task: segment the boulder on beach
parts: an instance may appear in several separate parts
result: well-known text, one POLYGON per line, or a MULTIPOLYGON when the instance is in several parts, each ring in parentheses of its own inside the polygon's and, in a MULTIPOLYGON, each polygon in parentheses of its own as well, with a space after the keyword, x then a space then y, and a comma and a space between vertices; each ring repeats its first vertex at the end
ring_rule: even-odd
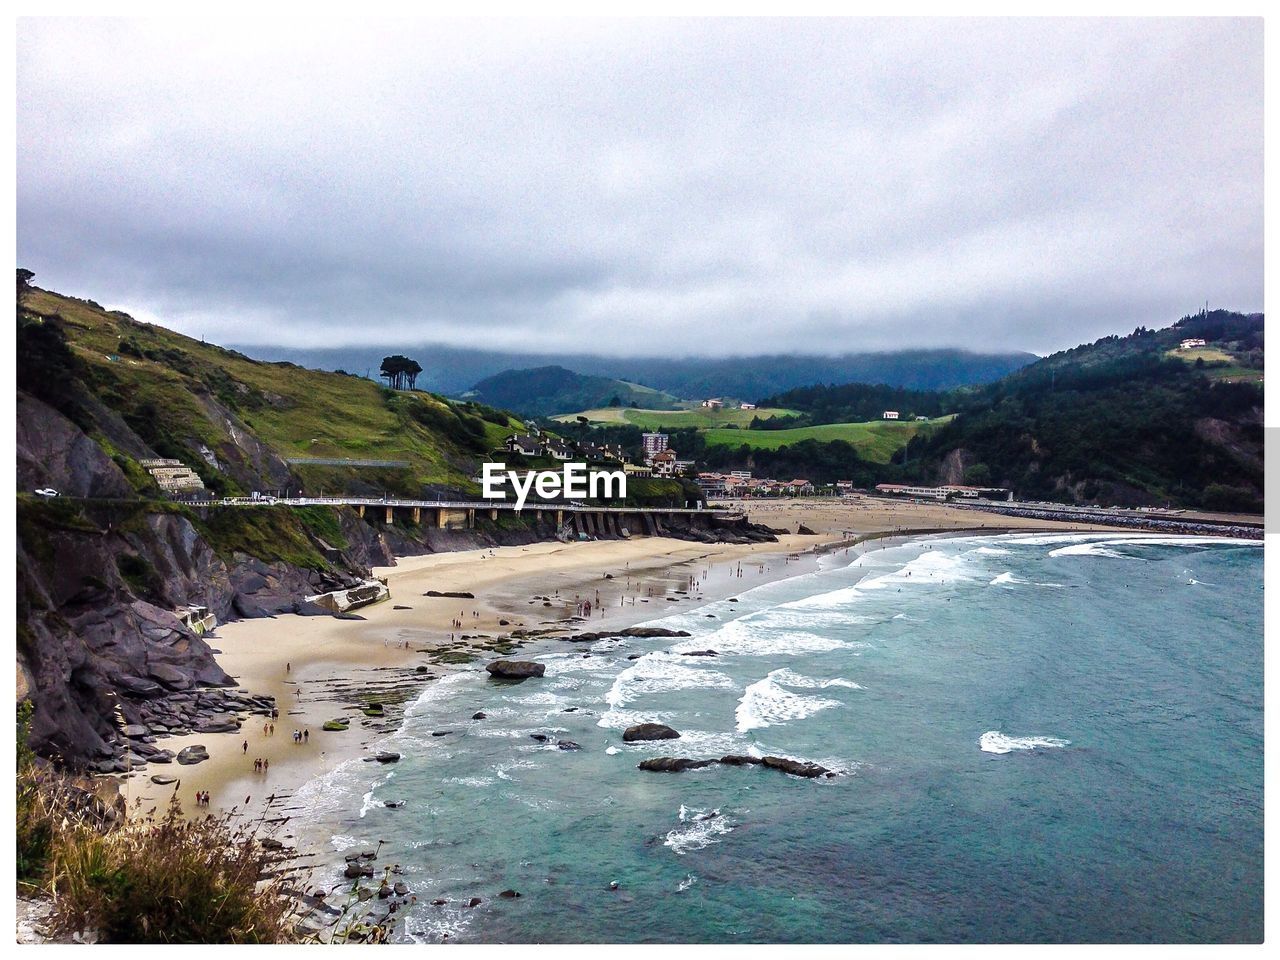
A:
POLYGON ((339 732, 349 730, 349 721, 343 718, 339 718, 326 721, 322 724, 322 730, 332 732, 339 732))
POLYGON ((815 532, 803 524, 799 524, 797 531, 797 535, 806 535, 811 536, 816 535, 815 532))
POLYGON ((627 727, 623 734, 623 742, 651 741, 681 738, 681 734, 671 727, 658 723, 647 722, 627 727))
POLYGON ((184 748, 177 754, 176 759, 179 764, 186 765, 191 765, 200 763, 209 758, 207 750, 203 745, 196 744, 184 748))
POLYGON ((467 599, 474 599, 474 594, 470 592, 444 591, 445 592, 430 590, 423 594, 425 597, 442 598, 440 597, 467 599))
POLYGON ((543 677, 546 669, 544 664, 532 661, 508 660, 498 660, 487 665, 485 669, 494 679, 509 679, 522 680, 532 677, 543 677))
POLYGON ((167 785, 175 783, 177 779, 176 777, 165 775, 153 775, 150 779, 152 783, 159 785, 167 785))
POLYGON ((658 757, 645 760, 638 764, 638 769, 649 771, 664 772, 675 772, 706 767, 716 763, 716 760, 707 759, 701 760, 689 758, 658 757))

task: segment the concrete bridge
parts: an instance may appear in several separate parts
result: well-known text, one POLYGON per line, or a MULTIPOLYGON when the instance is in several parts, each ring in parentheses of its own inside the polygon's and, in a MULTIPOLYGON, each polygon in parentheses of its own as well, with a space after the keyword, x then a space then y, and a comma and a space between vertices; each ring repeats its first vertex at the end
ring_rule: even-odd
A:
POLYGON ((517 512, 514 504, 501 501, 445 501, 392 498, 343 497, 229 498, 208 502, 209 506, 244 508, 271 506, 304 507, 308 506, 351 507, 363 518, 372 510, 372 516, 390 525, 398 515, 416 525, 426 524, 439 529, 472 529, 478 515, 497 520, 502 512, 530 516, 536 521, 553 518, 558 529, 568 525, 572 533, 594 536, 662 535, 668 525, 681 516, 701 516, 713 521, 737 521, 745 515, 742 511, 726 509, 610 507, 573 503, 525 503, 523 511, 517 512))

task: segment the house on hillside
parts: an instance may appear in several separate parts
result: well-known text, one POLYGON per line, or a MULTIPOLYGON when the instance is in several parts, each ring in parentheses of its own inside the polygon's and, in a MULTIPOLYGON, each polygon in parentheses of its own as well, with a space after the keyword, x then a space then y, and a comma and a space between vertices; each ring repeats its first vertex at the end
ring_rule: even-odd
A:
POLYGON ((1190 338, 1180 341, 1180 349, 1186 350, 1204 347, 1206 346, 1206 341, 1201 338, 1190 338))
POLYGON ((572 459, 575 455, 575 450, 571 445, 558 438, 550 438, 545 441, 544 448, 546 455, 561 461, 566 461, 572 459))
POLYGON ((740 409, 745 410, 753 410, 757 409, 757 405, 753 403, 743 402, 740 405, 740 409))
POLYGON ((506 451, 532 457, 541 456, 544 449, 543 441, 538 436, 524 435, 513 435, 506 438, 504 445, 506 451))
POLYGON ((701 404, 702 407, 710 409, 720 409, 724 407, 724 402, 722 398, 710 398, 702 400, 701 404))
POLYGON ((882 420, 898 420, 900 415, 898 410, 885 410, 882 415, 882 420))

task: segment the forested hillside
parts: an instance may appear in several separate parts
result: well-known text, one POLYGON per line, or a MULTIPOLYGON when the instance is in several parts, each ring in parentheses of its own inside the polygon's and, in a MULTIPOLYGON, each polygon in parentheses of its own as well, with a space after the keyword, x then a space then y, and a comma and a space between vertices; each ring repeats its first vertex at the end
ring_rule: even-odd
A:
POLYGON ((1261 510, 1263 494, 1263 316, 1215 311, 1186 318, 1163 330, 1138 329, 1126 337, 1113 336, 1048 357, 993 384, 953 395, 958 417, 930 437, 911 442, 905 454, 909 474, 920 480, 993 483, 1013 488, 1020 497, 1127 505, 1169 504, 1227 510, 1261 510), (1205 339, 1205 347, 1180 348, 1180 342, 1205 339))

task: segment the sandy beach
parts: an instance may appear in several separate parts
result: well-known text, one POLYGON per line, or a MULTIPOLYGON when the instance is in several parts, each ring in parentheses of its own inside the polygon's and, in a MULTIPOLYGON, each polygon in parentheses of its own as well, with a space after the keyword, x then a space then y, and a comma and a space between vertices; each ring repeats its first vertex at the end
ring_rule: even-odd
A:
MULTIPOLYGON (((165 804, 176 790, 185 811, 193 812, 196 791, 209 791, 212 810, 254 814, 280 809, 297 787, 352 757, 370 754, 370 743, 399 725, 402 710, 432 678, 501 657, 512 632, 613 629, 661 617, 677 606, 725 598, 763 582, 815 570, 821 553, 869 536, 890 536, 920 531, 1007 530, 992 517, 938 505, 862 498, 853 500, 746 501, 740 504, 752 521, 795 531, 801 524, 813 533, 780 535, 777 544, 712 545, 655 537, 564 544, 555 542, 409 557, 373 573, 387 580, 392 598, 358 610, 359 620, 290 615, 222 624, 210 639, 220 663, 245 691, 276 697, 278 719, 248 716, 238 734, 194 734, 164 739, 163 746, 175 751, 196 743, 206 746, 210 759, 195 765, 151 765, 119 781, 128 802, 145 810, 165 804), (385 704, 385 717, 367 717, 359 707, 372 700, 385 704), (324 721, 341 717, 351 720, 348 731, 323 732, 324 721), (472 593, 472 598, 425 595, 429 593, 472 593), (176 784, 155 784, 152 776, 177 778, 176 784), (293 741, 294 730, 306 731, 304 742, 293 741), (255 770, 255 759, 268 762, 265 770, 255 770)), ((1020 529, 1090 529, 1082 525, 1028 521, 1020 529)))

